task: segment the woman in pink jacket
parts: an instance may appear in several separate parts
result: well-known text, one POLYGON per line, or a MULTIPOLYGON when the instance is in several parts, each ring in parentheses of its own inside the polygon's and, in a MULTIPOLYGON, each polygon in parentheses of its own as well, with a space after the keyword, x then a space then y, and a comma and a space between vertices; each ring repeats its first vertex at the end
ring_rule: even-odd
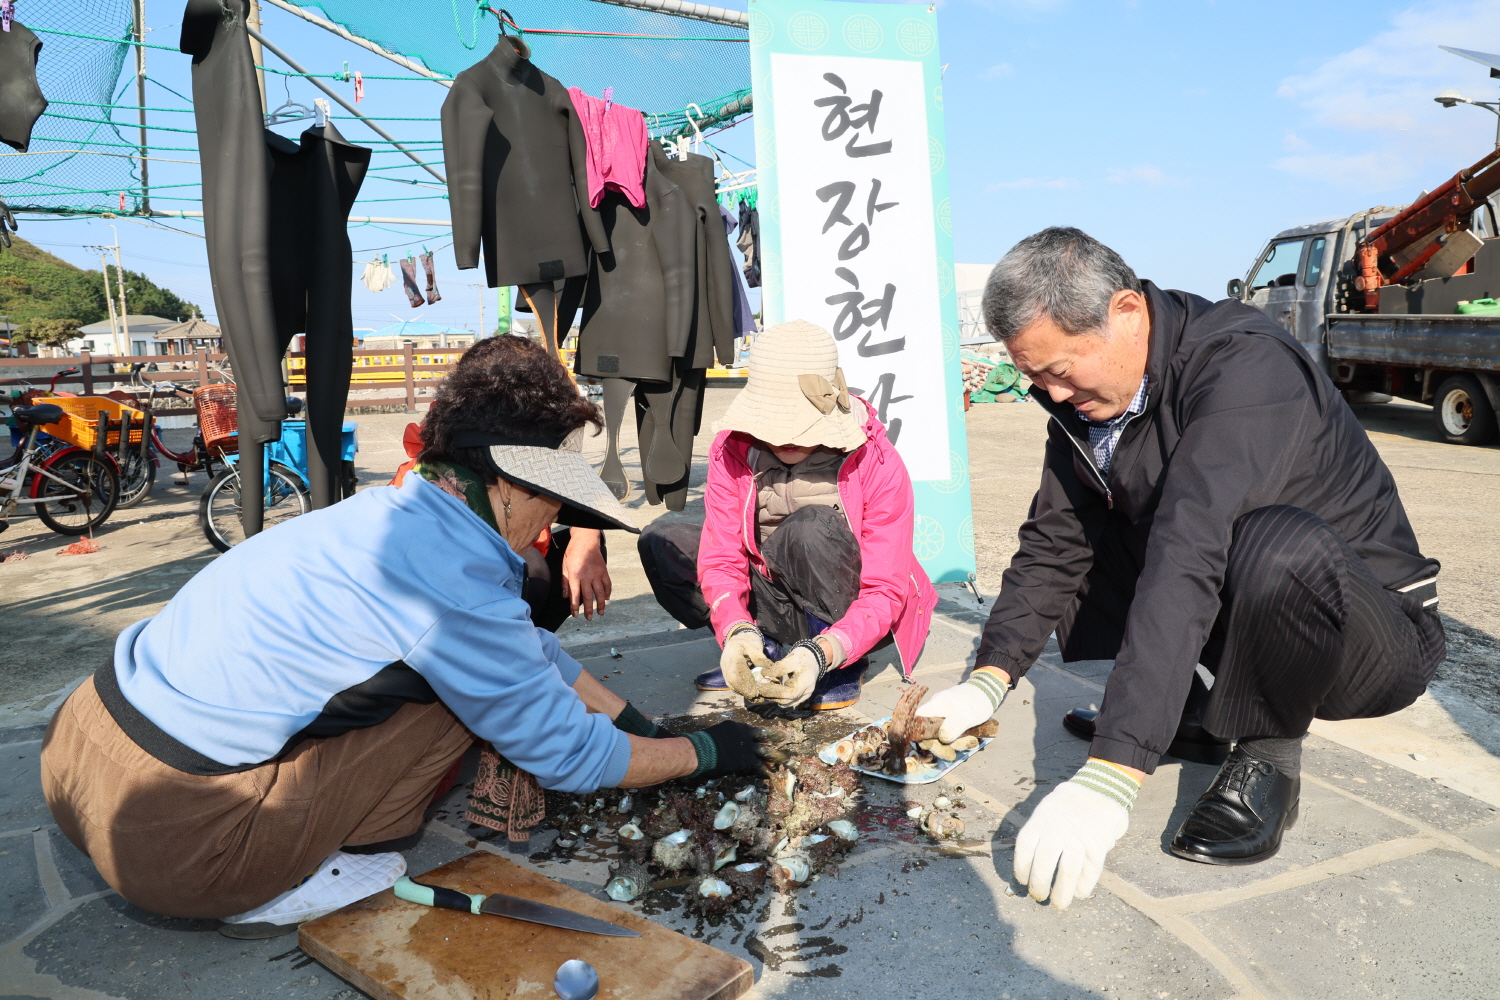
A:
POLYGON ((871 650, 894 643, 902 671, 909 675, 925 643, 937 594, 913 553, 913 488, 905 466, 870 407, 847 391, 832 335, 812 323, 793 321, 768 329, 752 342, 747 385, 731 404, 710 449, 704 525, 657 521, 642 532, 638 545, 645 570, 660 604, 689 629, 711 624, 723 650, 719 667, 696 678, 700 690, 736 690, 762 715, 801 715, 855 704, 871 650))

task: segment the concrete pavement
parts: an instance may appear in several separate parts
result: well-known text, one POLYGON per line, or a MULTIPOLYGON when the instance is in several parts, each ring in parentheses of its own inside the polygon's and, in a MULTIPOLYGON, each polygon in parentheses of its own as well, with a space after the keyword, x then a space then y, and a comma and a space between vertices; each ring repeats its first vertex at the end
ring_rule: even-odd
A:
MULTIPOLYGON (((1213 769, 1168 761, 1148 782, 1097 893, 1064 912, 1033 903, 1010 878, 1014 834, 1041 796, 1083 762, 1087 746, 1065 734, 1058 720, 1069 705, 1096 703, 1109 663, 1062 664, 1050 650, 1002 707, 1000 738, 942 783, 910 789, 873 781, 866 809, 876 826, 841 869, 792 898, 771 896, 716 928, 665 910, 651 917, 750 960, 756 967, 755 997, 932 996, 991 998, 1469 998, 1493 995, 1500 966, 1500 773, 1493 567, 1500 524, 1488 487, 1500 473, 1500 450, 1452 448, 1430 441, 1425 407, 1363 407, 1361 417, 1396 475, 1424 548, 1444 561, 1442 602, 1454 643, 1433 693, 1391 719, 1317 725, 1306 749, 1302 817, 1277 858, 1252 868, 1218 869, 1173 859, 1164 846, 1213 769), (967 843, 939 846, 909 828, 904 809, 944 793, 966 801, 967 843)), ((59 542, 18 523, 0 546, 32 545, 33 559, 0 567, 8 607, 0 628, 6 648, 38 651, 0 665, 10 696, 0 740, 0 999, 201 996, 352 998, 362 995, 302 954, 291 937, 264 942, 230 942, 205 922, 155 918, 120 900, 54 828, 37 788, 36 759, 48 703, 92 666, 120 625, 155 610, 211 555, 195 541, 190 492, 166 503, 155 499, 100 538, 106 550, 93 558, 53 559, 59 542)), ((617 600, 602 621, 569 624, 565 637, 591 670, 652 715, 712 709, 727 699, 697 696, 687 680, 716 659, 711 641, 678 630, 653 605, 628 539, 612 555, 617 600)), ((1040 457, 1041 411, 1029 404, 995 404, 969 413, 980 591, 993 593, 1035 482, 1040 457)), ((986 606, 947 586, 916 680, 934 687, 953 682, 969 663, 986 606)), ((440 804, 408 863, 414 874, 488 845, 462 824, 463 784, 440 804)), ((361 419, 367 482, 395 468, 402 414, 361 419)), ((603 884, 607 842, 569 861, 534 861, 538 870, 587 892, 603 884)), ((888 713, 902 689, 894 668, 878 663, 850 725, 888 713)), ((730 394, 712 393, 705 433, 730 394)), ((641 522, 662 512, 631 499, 641 522)))

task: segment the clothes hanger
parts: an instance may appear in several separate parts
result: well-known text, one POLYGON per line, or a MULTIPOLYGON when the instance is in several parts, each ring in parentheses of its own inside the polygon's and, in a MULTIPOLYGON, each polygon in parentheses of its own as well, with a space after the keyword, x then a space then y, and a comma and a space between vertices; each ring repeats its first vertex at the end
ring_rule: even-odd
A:
MULTIPOLYGON (((693 152, 698 153, 704 140, 701 131, 696 121, 688 111, 689 108, 696 110, 699 116, 703 116, 703 112, 699 106, 693 103, 688 103, 684 109, 684 116, 687 118, 693 129, 695 137, 693 144, 693 152)), ((686 141, 686 137, 684 137, 684 144, 686 141)))
POLYGON ((283 78, 286 99, 283 104, 265 115, 264 125, 268 127, 294 121, 315 117, 314 110, 294 101, 290 98, 287 80, 283 78))

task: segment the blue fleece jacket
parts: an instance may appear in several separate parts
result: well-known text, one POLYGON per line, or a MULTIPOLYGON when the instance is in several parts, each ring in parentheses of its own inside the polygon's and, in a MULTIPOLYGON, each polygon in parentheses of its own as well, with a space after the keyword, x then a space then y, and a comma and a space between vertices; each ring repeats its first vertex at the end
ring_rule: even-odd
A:
POLYGON ((291 738, 325 715, 331 700, 399 661, 413 669, 468 728, 548 788, 578 793, 621 783, 630 760, 630 741, 603 714, 590 714, 571 687, 582 668, 549 632, 533 626, 521 594, 525 563, 499 535, 461 502, 414 474, 400 487, 372 488, 324 510, 299 516, 234 547, 190 580, 157 616, 131 625, 117 639, 114 660, 120 691, 129 703, 170 737, 222 765, 244 765, 273 759, 291 738))

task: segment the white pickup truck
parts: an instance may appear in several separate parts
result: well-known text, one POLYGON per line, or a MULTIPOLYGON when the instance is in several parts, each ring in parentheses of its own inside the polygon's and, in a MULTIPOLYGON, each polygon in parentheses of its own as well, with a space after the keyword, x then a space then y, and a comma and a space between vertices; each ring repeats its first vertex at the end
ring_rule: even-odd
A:
POLYGON ((1368 311, 1364 292, 1356 288, 1359 269, 1356 254, 1360 239, 1402 213, 1405 207, 1380 207, 1343 219, 1286 230, 1273 237, 1244 277, 1229 281, 1228 295, 1257 306, 1294 335, 1353 402, 1380 402, 1393 395, 1432 405, 1435 428, 1446 442, 1478 446, 1495 439, 1500 408, 1500 315, 1460 314, 1459 304, 1500 297, 1500 228, 1495 213, 1500 196, 1473 209, 1467 229, 1438 237, 1464 252, 1477 247, 1452 276, 1426 277, 1421 271, 1402 283, 1380 286, 1378 310, 1368 311))

